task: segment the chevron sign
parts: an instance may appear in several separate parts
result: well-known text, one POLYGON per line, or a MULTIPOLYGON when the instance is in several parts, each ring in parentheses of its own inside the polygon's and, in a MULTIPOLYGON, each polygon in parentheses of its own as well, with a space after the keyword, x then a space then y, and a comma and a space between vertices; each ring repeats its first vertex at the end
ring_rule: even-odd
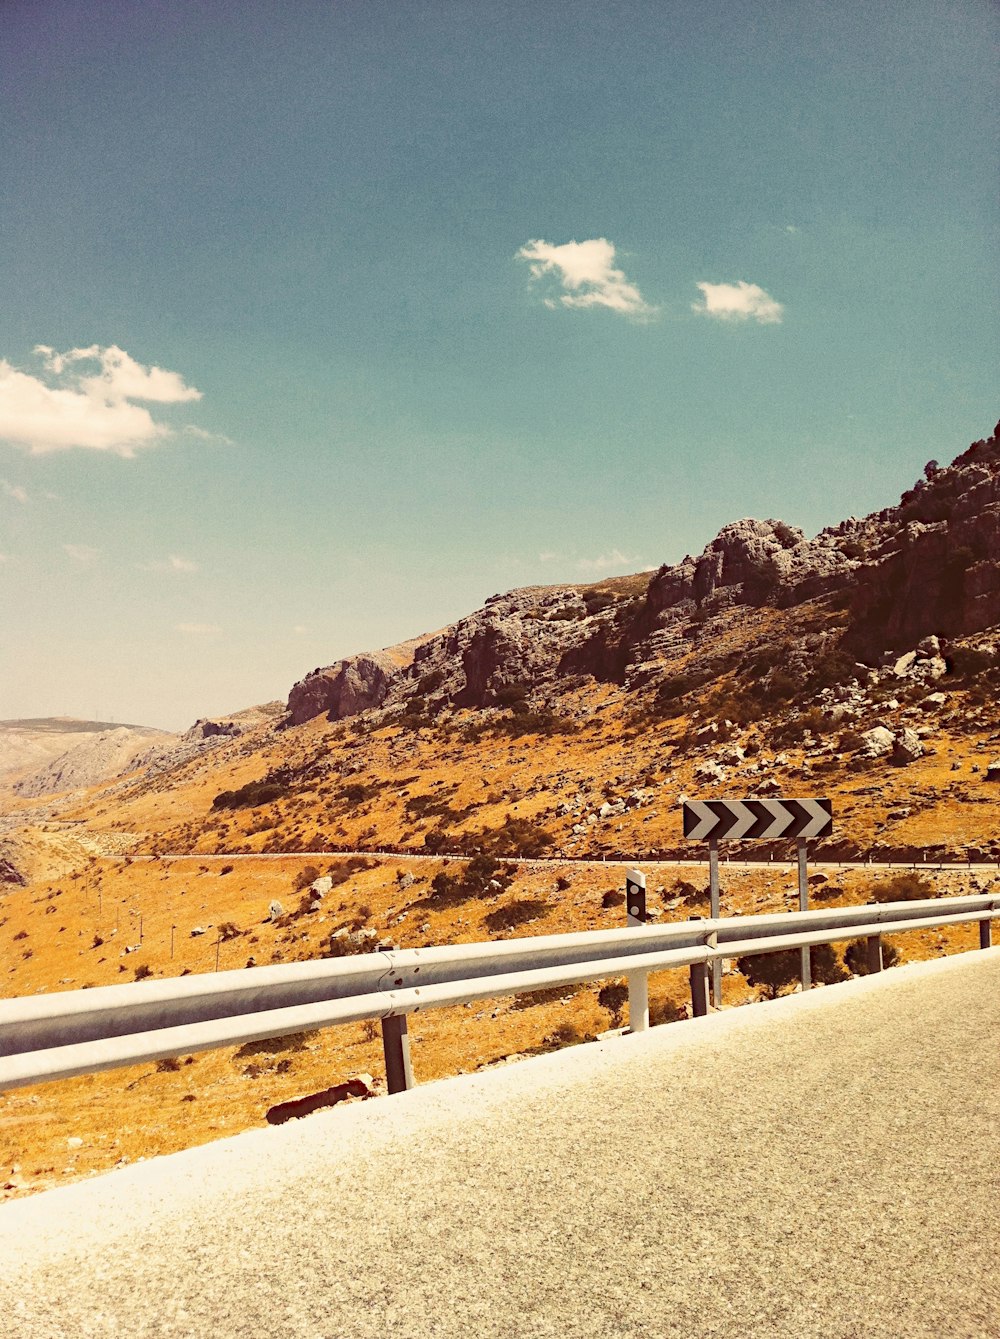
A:
POLYGON ((685 837, 695 840, 741 839, 768 839, 784 837, 809 838, 827 836, 832 828, 832 805, 830 800, 796 799, 747 799, 743 800, 692 800, 683 802, 683 825, 685 837))

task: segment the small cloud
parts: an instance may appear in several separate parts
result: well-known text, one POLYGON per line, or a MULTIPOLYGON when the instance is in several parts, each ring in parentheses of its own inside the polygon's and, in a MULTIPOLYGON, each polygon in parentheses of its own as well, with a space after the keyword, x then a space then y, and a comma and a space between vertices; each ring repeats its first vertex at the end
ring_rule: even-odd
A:
POLYGON ((158 367, 142 365, 116 345, 104 347, 95 345, 59 353, 46 344, 35 347, 44 369, 39 376, 19 369, 0 358, 0 439, 38 454, 76 448, 104 451, 128 458, 139 448, 151 446, 175 436, 175 429, 154 418, 145 404, 176 405, 201 400, 202 392, 186 384, 181 374, 158 367))
POLYGON ((223 434, 210 432, 194 425, 185 425, 181 430, 183 434, 211 444, 230 446, 236 445, 231 439, 223 434))
POLYGON ((559 554, 553 551, 544 551, 539 553, 538 558, 539 562, 548 563, 557 560, 560 556, 559 554))
MULTIPOLYGON (((582 558, 577 560, 576 565, 578 570, 591 573, 602 572, 615 568, 625 567, 631 570, 636 570, 634 566, 642 561, 637 557, 631 557, 614 548, 608 553, 600 555, 594 559, 582 558)), ((649 570, 645 567, 640 570, 649 570)))
POLYGON ((95 563, 101 552, 98 548, 85 545, 71 544, 63 544, 62 548, 71 561, 82 566, 89 566, 95 563))
POLYGON ((164 560, 155 560, 147 564, 138 564, 140 570, 165 573, 193 573, 199 570, 197 563, 176 555, 170 555, 164 560))
POLYGON ((761 324, 781 324, 784 307, 758 286, 741 280, 735 283, 712 284, 700 282, 696 284, 703 294, 703 301, 691 303, 691 310, 695 313, 727 321, 742 321, 753 320, 761 324))
POLYGON ((553 309, 560 305, 569 308, 604 307, 632 319, 650 319, 659 309, 646 303, 637 287, 629 282, 623 270, 615 268, 616 247, 606 238, 596 238, 581 242, 571 241, 557 246, 539 239, 527 242, 516 254, 516 258, 529 263, 532 283, 548 278, 555 281, 555 295, 544 298, 545 305, 553 309))
POLYGON ((304 635, 306 634, 311 630, 305 625, 298 624, 293 627, 293 633, 297 635, 304 635))
POLYGON ((785 226, 785 232, 791 235, 796 235, 800 233, 800 228, 795 225, 789 224, 785 226))
POLYGON ((23 505, 28 502, 28 493, 22 486, 11 484, 7 479, 0 479, 0 489, 6 497, 8 497, 23 505))
POLYGON ((222 631, 221 627, 213 624, 192 622, 183 622, 175 625, 175 630, 184 634, 197 636, 218 634, 222 631))

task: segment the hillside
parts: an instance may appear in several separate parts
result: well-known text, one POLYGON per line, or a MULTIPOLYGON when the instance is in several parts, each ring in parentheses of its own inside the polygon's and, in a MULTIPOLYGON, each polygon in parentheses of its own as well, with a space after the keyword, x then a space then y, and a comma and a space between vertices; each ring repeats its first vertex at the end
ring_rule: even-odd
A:
MULTIPOLYGON (((628 578, 509 591, 445 630, 314 670, 291 688, 287 701, 204 722, 131 758, 121 776, 69 794, 12 798, 5 825, 26 885, 8 881, 0 924, 7 995, 362 951, 382 942, 410 946, 621 924, 622 861, 648 866, 652 915, 669 920, 708 910, 702 874, 651 862, 705 854, 681 837, 681 796, 826 795, 834 800, 834 836, 813 855, 929 862, 1000 858, 995 816, 1000 779, 1000 443, 995 433, 942 469, 932 462, 898 504, 808 538, 785 522, 744 520, 725 527, 698 557, 628 578)), ((81 1080, 0 1098, 0 1114, 36 1184, 261 1121, 269 1104, 381 1066, 377 1035, 360 1027, 279 1045, 81 1080), (82 1151, 66 1159, 67 1130, 85 1139, 82 1151)), ((592 1035, 614 1021, 593 987, 474 1011, 431 1014, 414 1027, 416 1064, 421 1080, 592 1035)), ((723 908, 729 914, 794 904, 787 845, 754 843, 758 869, 725 872, 723 908)), ((815 876, 814 897, 834 905, 880 896, 888 876, 830 870, 815 876)), ((972 945, 972 931, 916 932, 897 944, 905 960, 972 945)), ((655 979, 654 1011, 661 1022, 683 1014, 683 973, 655 979)), ((971 880, 960 871, 917 878, 917 889, 960 892, 971 880)), ((725 979, 725 1003, 745 1003, 753 991, 734 968, 725 979)))
MULTIPOLYGON (((137 750, 151 740, 166 733, 149 727, 58 717, 0 721, 0 786, 18 781, 30 787, 33 779, 54 768, 57 775, 60 760, 74 752, 82 759, 92 749, 97 756, 101 749, 94 749, 95 741, 114 737, 119 740, 135 740, 137 750)), ((88 769, 93 773, 79 784, 89 785, 120 772, 128 760, 128 754, 118 750, 102 770, 88 769)), ((42 794, 42 789, 28 789, 23 793, 42 794)))

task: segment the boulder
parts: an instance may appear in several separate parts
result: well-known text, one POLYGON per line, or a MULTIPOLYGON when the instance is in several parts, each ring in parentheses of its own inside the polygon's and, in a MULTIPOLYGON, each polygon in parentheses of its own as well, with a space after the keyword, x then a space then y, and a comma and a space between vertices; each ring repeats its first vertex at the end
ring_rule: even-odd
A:
POLYGON ((893 666, 893 673, 900 678, 905 678, 912 669, 916 662, 917 656, 916 651, 909 651, 897 659, 893 666))
POLYGON ((883 726, 877 726, 861 734, 861 751, 867 758, 878 758, 887 756, 892 752, 894 744, 894 737, 891 731, 883 726))
POLYGON ((892 756, 893 763, 903 766, 908 765, 923 755, 924 751, 924 746, 916 732, 908 728, 904 728, 895 739, 892 756))
POLYGON ((987 765, 985 779, 989 781, 1000 781, 1000 756, 990 761, 987 765))

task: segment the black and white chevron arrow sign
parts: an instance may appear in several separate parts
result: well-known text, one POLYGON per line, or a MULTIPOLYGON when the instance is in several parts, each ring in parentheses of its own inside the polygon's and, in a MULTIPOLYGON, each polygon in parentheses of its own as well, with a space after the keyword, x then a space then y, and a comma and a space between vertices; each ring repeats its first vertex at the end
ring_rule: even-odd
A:
POLYGON ((826 837, 832 829, 832 805, 829 799, 746 799, 742 800, 692 800, 683 802, 683 824, 685 837, 695 840, 726 839, 768 839, 784 837, 826 837))

